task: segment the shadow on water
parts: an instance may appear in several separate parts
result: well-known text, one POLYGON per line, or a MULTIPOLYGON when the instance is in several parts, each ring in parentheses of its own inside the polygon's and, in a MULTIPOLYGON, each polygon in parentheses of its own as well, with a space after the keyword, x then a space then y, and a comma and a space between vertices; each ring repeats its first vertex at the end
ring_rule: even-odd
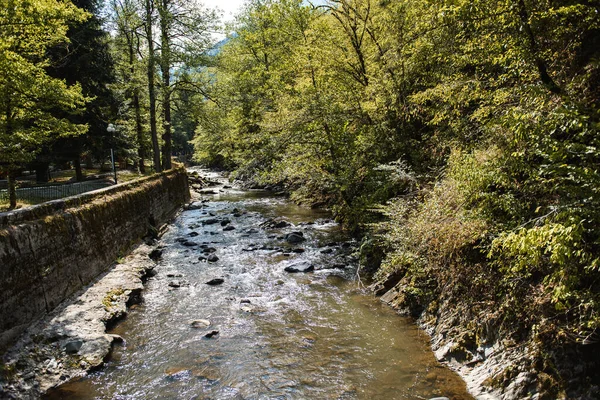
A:
POLYGON ((127 319, 114 328, 113 332, 125 337, 125 343, 114 348, 111 358, 105 367, 82 379, 65 384, 47 395, 48 399, 426 399, 443 395, 451 399, 471 399, 459 377, 437 363, 429 347, 428 338, 409 320, 399 316, 363 291, 355 281, 356 261, 352 244, 326 212, 299 207, 265 192, 217 189, 217 193, 202 208, 183 212, 160 241, 165 250, 157 268, 159 274, 148 281, 143 303, 133 307, 127 319), (314 272, 293 274, 284 271, 285 266, 314 265, 314 272), (270 229, 261 224, 272 218, 288 221, 291 226, 270 229), (283 235, 301 231, 306 241, 288 244, 283 235), (224 284, 212 286, 204 283, 215 278, 223 278, 224 284), (211 263, 205 260, 211 253, 219 259, 211 263), (219 331, 210 338, 204 336, 213 331, 219 331))

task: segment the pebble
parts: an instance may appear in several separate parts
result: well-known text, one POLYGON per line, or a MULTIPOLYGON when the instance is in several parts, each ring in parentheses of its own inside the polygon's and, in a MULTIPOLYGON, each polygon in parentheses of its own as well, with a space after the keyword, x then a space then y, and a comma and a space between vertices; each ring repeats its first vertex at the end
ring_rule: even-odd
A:
POLYGON ((162 256, 163 252, 163 250, 159 249, 153 249, 149 254, 149 258, 155 261, 159 260, 162 256))
POLYGON ((289 243, 293 244, 302 242, 306 240, 304 237, 302 232, 293 232, 285 235, 285 240, 289 243))
POLYGON ((306 263, 297 263, 299 264, 294 264, 287 267, 285 267, 284 271, 291 273, 302 273, 314 271, 314 267, 312 264, 306 263))
POLYGON ((181 284, 179 281, 170 281, 168 285, 169 287, 178 288, 182 285, 181 284))
POLYGON ((235 230, 235 227, 231 225, 227 225, 229 226, 224 227, 223 231, 230 231, 235 230))
POLYGON ((206 285, 220 285, 224 283, 224 279, 220 278, 215 278, 210 280, 204 283, 208 284, 206 285))
POLYGON ((207 261, 210 262, 216 262, 220 259, 216 256, 217 255, 211 254, 207 257, 207 261))
POLYGON ((83 344, 83 340, 74 340, 67 343, 66 343, 65 347, 65 351, 69 354, 73 354, 78 353, 78 352, 81 348, 83 344))
POLYGON ((212 323, 208 320, 204 319, 201 319, 192 321, 191 322, 190 324, 192 328, 206 328, 210 326, 211 324, 212 323))
POLYGON ((211 331, 205 334, 204 337, 209 338, 211 338, 219 334, 219 331, 218 330, 214 330, 212 331, 211 331))

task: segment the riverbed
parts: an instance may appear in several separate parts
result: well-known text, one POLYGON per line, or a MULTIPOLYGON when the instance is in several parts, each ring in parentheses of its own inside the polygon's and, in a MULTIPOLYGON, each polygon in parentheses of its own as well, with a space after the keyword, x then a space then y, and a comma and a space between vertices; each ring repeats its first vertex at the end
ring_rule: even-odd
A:
POLYGON ((64 385, 48 394, 47 399, 426 399, 443 396, 453 399, 471 399, 462 380, 453 372, 438 363, 430 349, 428 337, 408 318, 400 317, 365 290, 357 274, 356 244, 325 211, 298 206, 269 192, 232 188, 217 174, 202 172, 219 184, 204 191, 204 198, 181 213, 158 242, 156 275, 147 281, 142 303, 132 307, 127 318, 110 330, 124 338, 124 343, 115 346, 105 366, 83 378, 64 385))

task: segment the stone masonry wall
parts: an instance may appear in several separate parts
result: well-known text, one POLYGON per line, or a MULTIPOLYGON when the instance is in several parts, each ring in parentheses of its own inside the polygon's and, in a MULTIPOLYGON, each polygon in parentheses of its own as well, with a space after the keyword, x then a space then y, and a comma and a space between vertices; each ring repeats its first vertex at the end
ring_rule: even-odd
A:
POLYGON ((177 169, 108 188, 7 213, 0 213, 0 350, 5 348, 33 321, 50 311, 61 302, 108 269, 115 260, 126 253, 136 241, 171 218, 190 197, 185 168, 177 169))

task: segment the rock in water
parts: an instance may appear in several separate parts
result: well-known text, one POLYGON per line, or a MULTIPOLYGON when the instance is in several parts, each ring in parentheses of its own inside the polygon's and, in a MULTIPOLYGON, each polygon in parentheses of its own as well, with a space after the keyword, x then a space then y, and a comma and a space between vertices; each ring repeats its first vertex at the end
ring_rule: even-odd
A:
POLYGON ((209 338, 211 338, 219 334, 219 331, 218 330, 214 330, 212 331, 211 331, 205 334, 204 337, 209 338))
POLYGON ((181 284, 179 281, 170 281, 168 285, 169 287, 178 288, 182 285, 181 284))
POLYGON ((231 222, 230 219, 226 218, 224 219, 220 222, 221 226, 225 227, 227 225, 231 222))
POLYGON ((162 257, 163 251, 162 249, 153 249, 149 254, 149 258, 155 261, 159 260, 162 257))
POLYGON ((306 240, 303 236, 303 232, 293 232, 285 235, 285 240, 289 243, 293 244, 302 242, 306 240))
POLYGON ((303 262, 305 263, 300 263, 294 264, 289 266, 284 269, 286 272, 293 273, 304 273, 314 271, 314 267, 311 263, 303 262))
POLYGON ((209 320, 204 319, 201 319, 192 321, 191 322, 190 324, 192 328, 206 328, 210 326, 211 324, 209 320))
POLYGON ((214 254, 210 254, 207 258, 207 261, 210 262, 216 262, 220 259, 214 254))
POLYGON ((224 231, 231 231, 235 229, 235 227, 231 225, 226 226, 223 230, 224 231))
POLYGON ((209 281, 205 282, 208 285, 219 285, 224 283, 224 279, 220 278, 214 278, 209 281))

